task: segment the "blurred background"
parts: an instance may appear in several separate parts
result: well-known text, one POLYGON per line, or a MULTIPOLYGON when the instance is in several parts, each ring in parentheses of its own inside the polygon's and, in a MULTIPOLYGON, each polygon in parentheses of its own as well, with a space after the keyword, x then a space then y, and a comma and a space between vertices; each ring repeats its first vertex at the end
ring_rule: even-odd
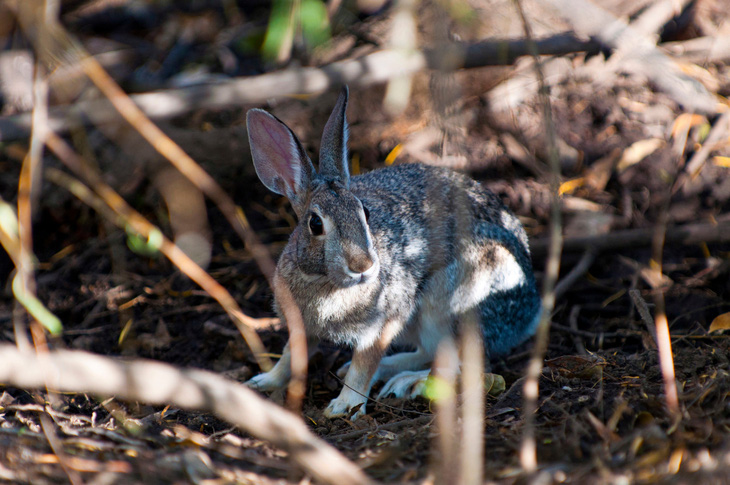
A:
MULTIPOLYGON (((342 83, 350 85, 350 157, 354 175, 392 164, 417 162, 446 166, 469 173, 496 193, 520 217, 530 236, 536 273, 542 279, 547 251, 551 196, 557 189, 565 241, 560 273, 565 275, 588 250, 597 252, 594 263, 557 301, 548 353, 554 371, 544 391, 550 397, 537 414, 539 457, 575 479, 591 475, 664 477, 699 464, 698 449, 727 454, 729 367, 726 327, 730 326, 728 216, 730 205, 730 0, 537 1, 487 0, 8 0, 0 5, 0 197, 15 212, 20 229, 18 243, 36 256, 25 260, 26 284, 63 325, 61 336, 48 336, 51 345, 115 355, 150 357, 183 366, 205 367, 242 380, 259 371, 255 359, 220 305, 159 252, 163 233, 227 290, 245 313, 256 320, 265 347, 279 351, 287 337, 272 312, 272 297, 261 267, 224 209, 226 197, 241 209, 246 226, 274 259, 297 222, 286 200, 268 192, 255 176, 246 135, 245 112, 253 106, 267 109, 291 127, 315 161, 320 135, 342 83), (669 433, 656 361, 656 342, 630 291, 651 303, 658 292, 664 294, 687 426, 669 433), (209 175, 215 186, 184 174, 188 161, 172 164, 149 143, 150 127, 119 115, 117 86, 209 175), (118 193, 130 207, 161 230, 150 233, 113 210, 106 187, 118 193), (97 196, 80 201, 81 185, 97 196), (550 172, 550 157, 557 159, 559 173, 550 172), (643 440, 646 428, 656 432, 650 442, 643 440)), ((346 438, 343 448, 380 480, 405 481, 424 478, 429 457, 427 428, 366 443, 359 435, 346 438)), ((509 392, 489 404, 496 414, 488 419, 488 478, 504 478, 515 465, 520 396, 509 392)), ((347 360, 348 351, 332 348, 314 357, 304 412, 311 416, 334 396, 339 384, 330 372, 347 360)), ((0 253, 0 327, 3 340, 14 341, 28 316, 20 311, 11 288, 17 262, 0 253)), ((238 467, 269 477, 282 477, 280 455, 251 450, 247 465, 232 465, 224 453, 211 451, 217 472, 238 467)), ((150 440, 166 444, 159 431, 179 424, 210 437, 226 425, 207 415, 180 412, 169 422, 158 422, 150 440)), ((17 473, 10 478, 49 484, 60 470, 30 466, 32 460, 14 455, 0 462, 17 473)), ((493 367, 510 386, 523 375, 527 346, 493 367)), ((85 415, 101 410, 89 397, 69 397, 67 412, 85 415)), ((313 430, 324 438, 344 433, 343 424, 312 422, 313 430)), ((427 402, 397 403, 406 412, 429 413, 427 402)), ((390 407, 371 407, 380 423, 395 419, 390 407)), ((144 481, 144 466, 137 460, 127 478, 144 481)), ((173 451, 141 445, 146 458, 173 451)), ((152 415, 153 410, 129 407, 129 414, 152 415)), ((18 412, 8 427, 23 426, 18 412)), ((10 401, 28 399, 16 391, 10 401)))

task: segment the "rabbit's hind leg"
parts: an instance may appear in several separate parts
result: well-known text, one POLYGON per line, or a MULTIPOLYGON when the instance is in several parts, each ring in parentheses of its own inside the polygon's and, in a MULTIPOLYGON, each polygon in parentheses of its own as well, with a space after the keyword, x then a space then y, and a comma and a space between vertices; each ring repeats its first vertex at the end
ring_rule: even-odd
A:
POLYGON ((388 381, 393 377, 405 371, 417 371, 429 368, 433 358, 433 354, 420 347, 414 352, 400 352, 384 357, 373 378, 373 383, 380 381, 388 381))
POLYGON ((416 397, 424 395, 428 378, 431 373, 431 369, 425 369, 414 371, 404 371, 389 379, 380 391, 377 397, 380 399, 387 397, 404 398, 414 399, 416 397))
POLYGON ((450 297, 457 280, 453 276, 456 272, 456 265, 452 264, 434 274, 427 283, 421 297, 418 325, 415 329, 417 352, 395 354, 384 358, 378 370, 377 377, 387 382, 378 394, 378 398, 393 396, 397 398, 414 398, 424 394, 427 380, 431 372, 430 365, 433 361, 437 349, 442 340, 454 338, 455 318, 448 305, 444 304, 450 297))

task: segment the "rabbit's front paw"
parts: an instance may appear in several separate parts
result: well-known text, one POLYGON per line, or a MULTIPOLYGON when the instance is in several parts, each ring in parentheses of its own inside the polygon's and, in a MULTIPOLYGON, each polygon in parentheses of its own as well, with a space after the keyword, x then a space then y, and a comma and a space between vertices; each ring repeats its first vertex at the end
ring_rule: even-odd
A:
MULTIPOLYGON (((355 420, 365 415, 365 404, 367 400, 365 397, 353 392, 343 392, 337 398, 333 399, 325 410, 324 415, 329 418, 342 417, 348 417, 352 420, 355 420), (353 409, 356 412, 352 413, 353 409)), ((345 391, 349 391, 349 389, 345 389, 345 391)))
POLYGON ((245 385, 252 389, 263 391, 271 391, 283 388, 287 384, 287 380, 279 373, 274 368, 271 371, 259 374, 255 376, 246 382, 245 385))
POLYGON ((425 397, 426 382, 430 374, 430 369, 416 371, 404 371, 396 375, 385 384, 378 395, 378 399, 386 397, 407 398, 412 399, 419 396, 425 397))

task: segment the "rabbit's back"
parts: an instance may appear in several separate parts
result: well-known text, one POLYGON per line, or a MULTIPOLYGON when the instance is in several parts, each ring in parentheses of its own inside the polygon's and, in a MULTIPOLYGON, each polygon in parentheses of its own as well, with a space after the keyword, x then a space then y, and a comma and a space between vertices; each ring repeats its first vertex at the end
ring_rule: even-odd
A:
POLYGON ((448 169, 417 164, 403 164, 352 177, 351 190, 370 210, 370 228, 382 265, 383 296, 377 306, 385 313, 410 320, 400 341, 407 343, 423 338, 423 319, 435 318, 443 321, 439 325, 453 325, 471 312, 480 318, 487 352, 492 356, 506 353, 533 334, 540 308, 540 301, 535 286, 526 233, 516 216, 508 210, 496 195, 471 178, 448 169))

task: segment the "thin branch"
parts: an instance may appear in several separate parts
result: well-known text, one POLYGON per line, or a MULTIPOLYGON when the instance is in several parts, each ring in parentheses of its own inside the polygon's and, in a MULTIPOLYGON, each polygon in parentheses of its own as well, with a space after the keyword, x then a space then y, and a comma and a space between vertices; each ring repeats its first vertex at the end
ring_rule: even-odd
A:
MULTIPOLYGON (((270 365, 264 346, 257 334, 248 324, 251 318, 244 314, 235 300, 226 289, 215 280, 172 242, 163 235, 161 231, 125 202, 121 196, 102 180, 101 175, 90 169, 76 153, 58 136, 51 132, 47 138, 47 145, 63 163, 78 175, 84 177, 93 188, 106 206, 113 211, 116 217, 111 221, 122 227, 129 227, 148 240, 157 240, 159 250, 184 273, 219 302, 242 334, 260 365, 265 368, 270 365)), ((95 194, 78 182, 77 184, 66 186, 75 195, 93 207, 98 207, 100 203, 95 194)))
POLYGON ((642 321, 643 321, 654 340, 657 343, 656 327, 651 315, 648 305, 641 295, 640 291, 637 289, 630 289, 628 293, 637 310, 642 321))
MULTIPOLYGON (((697 150, 689 161, 685 166, 685 170, 691 179, 694 179, 701 171, 704 166, 707 159, 712 152, 729 144, 730 126, 730 112, 726 112, 720 116, 714 124, 707 137, 699 150, 697 150)), ((677 187, 685 183, 685 177, 679 176, 676 185, 677 187)))
POLYGON ((563 296, 568 289, 583 275, 587 272, 595 260, 597 253, 596 248, 588 247, 579 261, 571 270, 571 271, 556 284, 555 289, 555 298, 558 299, 563 296))
MULTIPOLYGON (((675 424, 681 417, 679 406, 678 390, 676 381, 671 340, 665 308, 664 290, 660 289, 655 294, 654 299, 656 311, 654 320, 656 329, 655 333, 659 356, 660 367, 664 383, 665 399, 668 411, 675 424)), ((663 252, 667 227, 669 203, 671 198, 670 194, 667 194, 665 205, 656 228, 653 244, 651 267, 656 274, 657 280, 661 280, 662 272, 663 252)))
MULTIPOLYGON (((537 49, 533 45, 531 52, 533 57, 535 73, 539 84, 539 99, 542 109, 548 160, 550 168, 551 211, 550 212, 548 256, 542 290, 542 310, 535 338, 535 343, 526 373, 523 390, 524 402, 522 413, 523 417, 523 435, 520 453, 520 462, 525 472, 532 473, 537 469, 537 461, 534 416, 536 412, 539 394, 539 381, 542 371, 544 358, 548 347, 551 316, 555 304, 556 296, 555 287, 559 273, 562 248, 562 237, 561 206, 558 192, 560 180, 560 159, 557 147, 557 137, 552 116, 552 109, 545 79, 537 49)), ((533 38, 530 25, 527 19, 520 0, 514 0, 514 4, 520 17, 527 41, 533 38)))
POLYGON ((199 370, 179 370, 170 365, 153 361, 137 360, 120 361, 82 351, 53 351, 42 360, 32 353, 20 352, 13 345, 0 345, 0 380, 3 384, 27 389, 44 387, 47 381, 50 388, 62 392, 87 393, 158 405, 169 404, 186 409, 213 413, 243 430, 288 452, 296 463, 319 481, 331 484, 367 484, 372 482, 358 467, 343 456, 334 448, 312 434, 304 423, 295 415, 267 401, 245 386, 211 372, 199 370))
POLYGON ((477 485, 483 483, 484 457, 484 409, 485 397, 484 374, 484 345, 478 317, 475 311, 470 313, 462 321, 461 350, 462 354, 461 381, 462 407, 461 405, 462 423, 459 458, 459 470, 458 485, 477 485))
MULTIPOLYGON (((579 252, 591 248, 599 252, 609 250, 636 247, 646 247, 651 246, 655 228, 642 228, 617 231, 602 235, 566 238, 563 245, 563 252, 579 252)), ((730 241, 730 223, 724 222, 719 224, 701 223, 688 224, 668 227, 665 236, 665 245, 673 244, 690 245, 704 242, 710 244, 730 241)), ((547 252, 550 241, 547 237, 531 241, 531 250, 534 256, 544 256, 547 252)))

